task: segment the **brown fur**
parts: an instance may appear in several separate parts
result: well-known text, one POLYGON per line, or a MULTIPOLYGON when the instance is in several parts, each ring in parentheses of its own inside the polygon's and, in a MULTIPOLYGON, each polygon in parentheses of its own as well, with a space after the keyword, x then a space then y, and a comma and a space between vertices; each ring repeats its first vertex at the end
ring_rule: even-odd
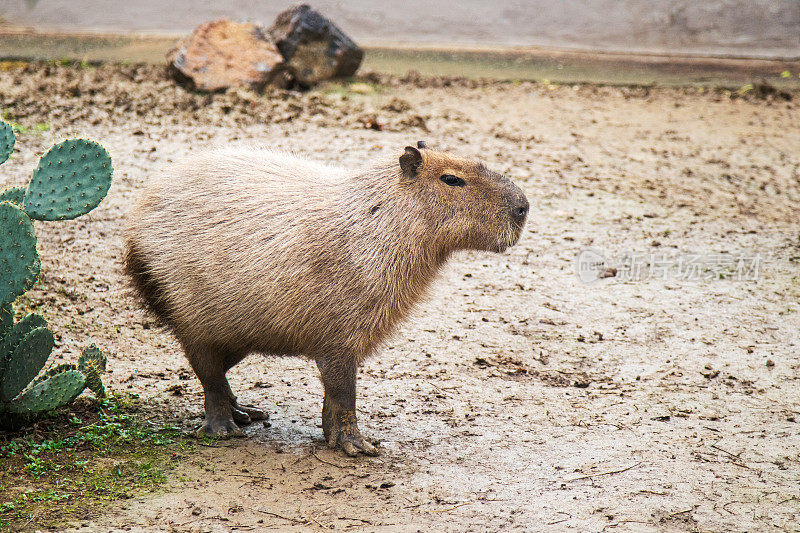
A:
POLYGON ((220 422, 236 416, 237 406, 223 373, 249 353, 304 355, 315 359, 322 373, 329 419, 325 437, 349 453, 354 450, 375 451, 362 441, 354 421, 343 415, 355 401, 355 368, 387 338, 423 296, 439 269, 453 252, 465 249, 501 251, 518 241, 527 211, 527 199, 513 183, 474 161, 431 149, 407 149, 402 169, 397 157, 357 170, 322 165, 266 150, 239 148, 211 152, 175 165, 145 191, 142 201, 133 212, 126 235, 126 269, 139 293, 177 336, 205 388, 208 427, 210 393, 218 421, 205 430, 216 433, 236 432, 236 424, 220 422), (444 173, 462 177, 466 186, 447 186, 440 178, 444 173))

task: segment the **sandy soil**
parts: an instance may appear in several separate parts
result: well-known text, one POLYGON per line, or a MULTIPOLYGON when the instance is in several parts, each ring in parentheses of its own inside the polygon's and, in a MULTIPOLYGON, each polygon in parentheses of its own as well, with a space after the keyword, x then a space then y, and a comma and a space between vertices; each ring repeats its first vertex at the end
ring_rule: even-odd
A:
POLYGON ((115 390, 138 392, 152 406, 152 418, 196 426, 202 416, 200 387, 174 341, 137 308, 124 287, 120 269, 122 220, 144 181, 163 164, 190 151, 233 141, 257 141, 329 162, 356 163, 416 141, 478 157, 517 180, 532 201, 531 217, 520 244, 503 255, 466 253, 454 258, 430 298, 380 355, 367 362, 360 376, 359 414, 363 431, 382 440, 382 457, 350 459, 325 449, 319 424, 322 390, 311 362, 253 355, 232 371, 232 384, 246 402, 261 403, 271 412, 270 426, 250 426, 245 439, 217 443, 176 470, 165 491, 115 507, 85 528, 195 531, 332 529, 378 531, 448 530, 705 531, 800 530, 800 304, 798 213, 800 205, 800 132, 797 103, 780 100, 745 100, 696 91, 623 89, 385 78, 375 92, 367 85, 354 87, 365 95, 331 86, 311 93, 195 95, 176 88, 154 67, 36 68, 6 71, 0 82, 0 102, 18 123, 51 123, 54 132, 22 135, 12 161, 3 166, 3 184, 22 184, 47 146, 67 136, 82 135, 102 140, 115 158, 115 183, 102 207, 75 222, 37 225, 43 264, 41 285, 30 294, 58 332, 58 354, 71 359, 91 339, 110 354, 108 379, 115 390), (631 251, 666 254, 741 254, 763 258, 757 280, 737 281, 723 271, 710 280, 684 280, 674 276, 627 280, 620 274, 586 285, 575 276, 575 256, 587 245, 615 258, 631 251))

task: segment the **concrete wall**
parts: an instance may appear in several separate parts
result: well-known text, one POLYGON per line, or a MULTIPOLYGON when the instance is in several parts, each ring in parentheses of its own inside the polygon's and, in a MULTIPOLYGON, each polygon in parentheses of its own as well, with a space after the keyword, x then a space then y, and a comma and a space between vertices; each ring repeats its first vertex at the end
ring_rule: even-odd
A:
MULTIPOLYGON (((625 51, 734 55, 758 57, 800 57, 800 0, 529 0, 525 1, 455 0, 408 0, 401 2, 382 0, 314 0, 311 4, 328 15, 357 40, 373 42, 544 46, 625 51)), ((292 2, 231 0, 0 0, 0 15, 9 23, 45 29, 106 31, 187 32, 201 22, 220 16, 255 19, 267 23, 292 2)))

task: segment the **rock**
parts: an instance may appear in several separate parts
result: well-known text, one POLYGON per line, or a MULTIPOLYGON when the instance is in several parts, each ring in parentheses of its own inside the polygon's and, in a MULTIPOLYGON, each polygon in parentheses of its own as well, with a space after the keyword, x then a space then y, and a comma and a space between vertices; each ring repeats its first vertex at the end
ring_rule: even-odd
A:
POLYGON ((373 114, 361 115, 357 120, 360 124, 365 128, 379 131, 384 129, 384 123, 380 122, 377 116, 373 114))
POLYGON ((280 52, 261 26, 250 22, 235 22, 224 18, 200 24, 191 35, 181 41, 167 53, 167 59, 176 77, 202 91, 215 91, 236 86, 249 86, 256 89, 262 89, 266 84, 287 78, 286 65, 280 52))
POLYGON ((363 58, 363 51, 336 26, 308 5, 302 4, 291 8, 279 14, 269 32, 288 65, 292 67, 298 83, 307 87, 326 79, 351 76, 355 74, 363 58))

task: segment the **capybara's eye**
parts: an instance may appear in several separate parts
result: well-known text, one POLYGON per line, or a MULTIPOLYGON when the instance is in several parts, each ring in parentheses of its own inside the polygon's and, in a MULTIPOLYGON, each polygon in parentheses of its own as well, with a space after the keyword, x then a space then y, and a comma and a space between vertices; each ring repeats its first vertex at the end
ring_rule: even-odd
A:
POLYGON ((447 175, 441 175, 440 179, 446 184, 450 186, 457 186, 461 187, 466 185, 466 182, 462 178, 452 175, 445 174, 447 175))

